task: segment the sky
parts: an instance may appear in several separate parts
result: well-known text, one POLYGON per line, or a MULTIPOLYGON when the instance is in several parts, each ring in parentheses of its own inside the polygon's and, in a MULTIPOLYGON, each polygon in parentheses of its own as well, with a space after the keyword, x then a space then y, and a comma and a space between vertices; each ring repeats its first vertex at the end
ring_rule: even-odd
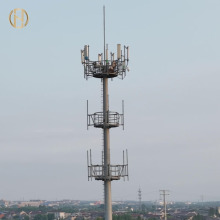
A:
POLYGON ((101 110, 101 81, 93 78, 85 81, 81 62, 80 51, 86 43, 90 45, 90 59, 97 60, 97 54, 103 51, 103 28, 102 7, 106 6, 106 41, 110 51, 116 52, 116 44, 129 45, 130 49, 129 72, 124 80, 116 79, 109 82, 110 110, 121 113, 121 101, 125 99, 125 130, 119 128, 110 129, 111 159, 112 164, 122 164, 122 150, 128 149, 129 159, 129 181, 112 181, 112 200, 138 200, 138 187, 142 188, 142 201, 160 200, 159 190, 163 189, 170 190, 169 201, 201 201, 202 196, 205 201, 220 200, 219 188, 220 148, 219 128, 220 122, 219 82, 220 78, 220 30, 219 26, 220 16, 220 0, 144 0, 132 1, 86 0, 82 1, 62 0, 0 0, 0 154, 0 199, 13 200, 45 199, 50 200, 68 199, 91 200, 103 200, 103 186, 101 181, 87 181, 87 170, 86 151, 92 149, 94 165, 101 162, 102 130, 91 127, 86 131, 86 100, 89 100, 89 114, 101 110), (29 16, 29 23, 24 29, 16 29, 11 26, 8 19, 10 11, 16 8, 24 8, 29 16))

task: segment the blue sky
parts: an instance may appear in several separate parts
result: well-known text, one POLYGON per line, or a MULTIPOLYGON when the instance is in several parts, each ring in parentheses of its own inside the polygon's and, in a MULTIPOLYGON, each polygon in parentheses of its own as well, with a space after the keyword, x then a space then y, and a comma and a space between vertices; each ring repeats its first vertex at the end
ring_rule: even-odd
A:
POLYGON ((106 1, 96 0, 91 1, 49 0, 45 1, 23 0, 1 0, 0 5, 0 58, 1 62, 0 69, 0 159, 0 198, 9 199, 90 199, 99 200, 103 198, 102 183, 97 181, 87 182, 86 150, 93 149, 94 161, 100 162, 101 148, 101 130, 92 128, 86 131, 86 100, 89 100, 90 114, 100 110, 101 84, 98 79, 83 79, 83 68, 80 62, 80 51, 86 43, 90 45, 90 55, 95 61, 98 53, 103 52, 102 6, 106 5, 106 40, 110 50, 115 51, 117 43, 130 45, 130 71, 124 80, 116 79, 109 83, 110 110, 121 112, 121 100, 125 99, 125 132, 121 128, 111 129, 111 163, 122 163, 122 149, 128 149, 129 157, 130 182, 112 182, 113 200, 137 199, 137 191, 140 185, 143 192, 143 200, 155 200, 159 198, 159 189, 167 189, 171 191, 170 200, 199 200, 203 194, 205 200, 220 200, 216 193, 219 188, 219 144, 219 115, 220 45, 219 14, 220 4, 219 0, 172 0, 106 1), (22 8, 26 10, 30 18, 28 26, 21 30, 13 29, 8 20, 9 12, 15 8, 22 8))

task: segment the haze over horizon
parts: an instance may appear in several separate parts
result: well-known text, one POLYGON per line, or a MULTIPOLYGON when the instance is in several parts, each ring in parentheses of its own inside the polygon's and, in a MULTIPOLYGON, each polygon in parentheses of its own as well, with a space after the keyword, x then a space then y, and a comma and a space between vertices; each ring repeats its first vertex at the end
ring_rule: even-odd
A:
POLYGON ((159 189, 171 190, 167 201, 198 201, 203 194, 205 201, 220 201, 219 189, 220 147, 219 131, 220 119, 219 85, 220 77, 220 31, 219 27, 220 15, 220 1, 216 0, 152 1, 148 0, 132 1, 113 1, 87 0, 80 2, 53 0, 42 1, 24 0, 9 0, 0 2, 0 25, 1 29, 0 56, 1 61, 0 70, 0 157, 0 197, 9 200, 37 199, 56 200, 64 199, 95 200, 103 200, 103 182, 93 181, 87 182, 86 150, 92 149, 94 165, 101 162, 101 130, 92 128, 86 129, 86 100, 89 99, 89 114, 101 110, 101 82, 94 79, 85 80, 80 59, 80 51, 86 43, 90 45, 90 59, 97 59, 97 54, 103 51, 102 6, 106 6, 106 41, 110 51, 115 52, 117 43, 130 46, 130 70, 124 80, 116 79, 109 81, 110 110, 121 113, 121 99, 125 100, 125 130, 117 128, 110 130, 111 160, 113 164, 122 164, 122 150, 128 149, 129 159, 129 181, 112 181, 112 200, 137 200, 139 185, 143 191, 142 199, 146 201, 159 199, 159 189), (13 29, 8 20, 9 12, 15 8, 24 8, 30 16, 29 24, 21 30, 13 29))

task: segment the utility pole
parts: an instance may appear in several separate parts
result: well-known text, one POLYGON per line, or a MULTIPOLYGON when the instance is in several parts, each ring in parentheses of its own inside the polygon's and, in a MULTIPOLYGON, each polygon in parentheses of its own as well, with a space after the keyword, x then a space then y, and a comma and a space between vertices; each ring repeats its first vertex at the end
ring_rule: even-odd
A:
POLYGON ((169 195, 168 190, 160 190, 160 195, 164 196, 163 197, 164 211, 164 220, 167 220, 167 216, 166 203, 166 196, 169 195))
POLYGON ((98 54, 98 59, 94 61, 90 60, 89 53, 89 45, 85 45, 83 50, 81 50, 81 61, 84 67, 84 76, 87 80, 90 76, 101 80, 102 86, 102 100, 103 107, 101 112, 96 112, 93 114, 88 114, 88 100, 87 103, 87 130, 88 126, 92 126, 103 129, 103 146, 104 146, 101 165, 93 164, 92 161, 91 149, 87 154, 88 176, 88 180, 95 178, 95 180, 100 180, 104 182, 104 192, 105 214, 105 220, 112 220, 112 209, 111 186, 111 181, 118 180, 122 177, 128 179, 128 154, 123 151, 123 165, 112 165, 110 159, 110 128, 114 128, 120 125, 124 126, 124 102, 122 102, 122 114, 115 112, 109 110, 108 80, 117 77, 122 79, 126 76, 126 72, 129 59, 129 47, 125 46, 121 49, 121 44, 117 44, 117 59, 112 51, 109 55, 108 47, 105 43, 105 7, 103 7, 104 45, 104 49, 103 53, 98 54))

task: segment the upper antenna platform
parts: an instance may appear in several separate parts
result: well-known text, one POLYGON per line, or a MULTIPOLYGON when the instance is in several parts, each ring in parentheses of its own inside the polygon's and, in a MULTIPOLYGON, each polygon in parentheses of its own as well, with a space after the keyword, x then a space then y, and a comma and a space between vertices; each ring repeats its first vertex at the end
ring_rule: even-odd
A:
POLYGON ((89 45, 85 45, 83 50, 81 50, 81 61, 84 66, 84 76, 87 80, 89 78, 87 77, 104 78, 109 78, 118 77, 122 79, 126 76, 126 70, 130 71, 129 70, 128 68, 129 56, 129 48, 128 46, 124 46, 122 51, 121 47, 121 44, 117 44, 117 56, 115 59, 115 54, 111 52, 110 53, 109 55, 108 50, 108 45, 106 45, 105 53, 104 57, 102 53, 98 55, 98 59, 94 61, 95 60, 90 60, 89 53, 89 45))
POLYGON ((121 44, 117 44, 117 57, 115 57, 115 54, 111 52, 109 53, 107 44, 105 44, 105 6, 103 6, 103 31, 104 45, 104 49, 103 53, 98 54, 98 59, 96 60, 90 60, 89 51, 89 45, 85 45, 83 50, 81 50, 81 62, 84 66, 84 76, 87 80, 89 78, 87 77, 104 78, 109 78, 118 77, 122 79, 126 76, 126 70, 130 71, 129 70, 127 65, 128 65, 129 60, 129 47, 125 46, 121 49, 121 44))

